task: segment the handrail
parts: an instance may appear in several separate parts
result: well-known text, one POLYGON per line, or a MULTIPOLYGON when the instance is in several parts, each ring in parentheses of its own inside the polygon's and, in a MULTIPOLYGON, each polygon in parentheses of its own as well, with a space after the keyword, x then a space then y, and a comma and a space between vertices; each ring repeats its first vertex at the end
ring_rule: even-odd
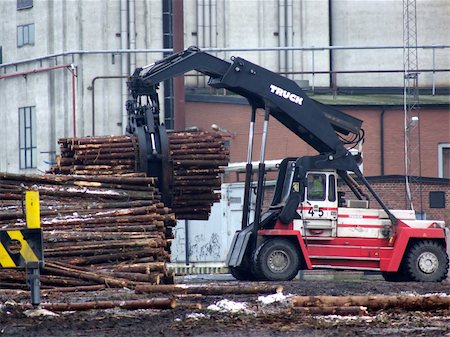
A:
MULTIPOLYGON (((402 49, 406 47, 398 45, 382 45, 380 46, 324 46, 318 47, 314 46, 306 47, 268 47, 224 48, 202 48, 203 51, 208 52, 231 52, 236 51, 240 52, 245 51, 314 51, 337 50, 366 50, 389 49, 402 49)), ((146 53, 166 53, 174 51, 170 48, 160 49, 123 49, 101 50, 74 50, 57 53, 11 62, 0 64, 0 69, 21 64, 66 56, 84 55, 95 54, 123 54, 146 53)), ((445 49, 450 48, 450 45, 442 44, 435 44, 431 45, 419 45, 413 48, 424 49, 445 49)))

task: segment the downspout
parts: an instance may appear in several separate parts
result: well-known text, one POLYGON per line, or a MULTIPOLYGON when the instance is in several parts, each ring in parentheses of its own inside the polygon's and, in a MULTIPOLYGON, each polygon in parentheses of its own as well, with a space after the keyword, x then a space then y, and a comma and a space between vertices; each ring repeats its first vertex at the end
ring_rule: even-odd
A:
MULTIPOLYGON (((286 27, 286 47, 293 47, 293 0, 287 0, 285 9, 286 27)), ((293 71, 293 52, 294 51, 290 50, 285 51, 286 55, 286 71, 288 72, 287 77, 293 80, 293 74, 291 74, 293 71)))
MULTIPOLYGON (((136 30, 135 9, 135 0, 129 0, 129 46, 131 50, 136 49, 136 30)), ((130 53, 130 74, 132 74, 136 68, 136 53, 130 53)))
MULTIPOLYGON (((278 29, 279 47, 285 47, 286 45, 286 0, 279 0, 278 9, 279 9, 278 16, 278 29)), ((286 70, 286 52, 280 49, 279 54, 279 72, 283 74, 286 70)))
MULTIPOLYGON (((173 106, 174 128, 178 130, 182 130, 186 128, 185 105, 185 92, 184 75, 178 76, 173 79, 173 89, 174 101, 173 106)), ((173 45, 174 53, 184 50, 184 20, 183 1, 173 1, 173 18, 172 22, 173 26, 172 28, 173 34, 173 45)))
POLYGON ((71 64, 69 69, 71 73, 72 77, 72 107, 73 127, 73 138, 76 138, 76 92, 75 94, 76 87, 76 83, 75 79, 77 76, 77 68, 78 67, 73 64, 71 64))
POLYGON ((211 43, 210 47, 215 48, 217 47, 217 0, 210 0, 210 15, 211 39, 211 43))
MULTIPOLYGON (((332 22, 333 24, 332 17, 332 0, 328 0, 328 25, 329 45, 330 47, 333 46, 333 35, 332 22)), ((329 51, 329 65, 330 75, 329 82, 330 88, 334 90, 335 82, 335 76, 333 73, 333 52, 331 48, 329 51)))
POLYGON ((95 121, 96 116, 95 111, 95 83, 97 79, 124 79, 129 77, 127 76, 95 76, 91 82, 91 99, 92 113, 91 111, 92 127, 91 136, 96 136, 95 121))
MULTIPOLYGON (((128 19, 128 0, 120 0, 120 22, 121 28, 120 32, 121 42, 120 44, 121 50, 128 49, 128 26, 129 28, 128 19)), ((127 115, 125 107, 126 102, 128 98, 128 91, 126 81, 122 81, 121 86, 121 103, 120 112, 121 116, 119 120, 121 121, 122 132, 124 135, 126 131, 127 119, 127 115)), ((121 76, 125 77, 129 76, 128 69, 128 59, 129 55, 125 53, 121 55, 121 76)))
POLYGON ((380 172, 381 170, 380 175, 383 176, 384 176, 385 172, 384 167, 385 162, 384 153, 384 122, 385 108, 383 108, 380 115, 380 172))

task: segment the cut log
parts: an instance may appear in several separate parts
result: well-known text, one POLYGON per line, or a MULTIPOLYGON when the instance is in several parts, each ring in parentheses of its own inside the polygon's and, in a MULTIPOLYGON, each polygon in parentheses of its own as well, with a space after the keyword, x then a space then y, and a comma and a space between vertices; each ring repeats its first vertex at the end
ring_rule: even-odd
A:
POLYGON ((292 298, 292 302, 295 307, 335 307, 362 306, 366 307, 370 310, 375 310, 397 308, 404 310, 419 310, 423 311, 443 309, 450 309, 450 297, 434 295, 430 296, 405 296, 369 295, 367 296, 295 296, 292 298))
POLYGON ((359 316, 368 314, 366 307, 358 306, 339 307, 333 306, 328 307, 294 307, 294 312, 299 313, 305 315, 341 315, 345 316, 346 315, 359 316))
POLYGON ((42 303, 40 307, 52 311, 80 311, 119 308, 128 310, 149 309, 174 309, 176 306, 176 298, 151 298, 153 299, 110 301, 97 301, 93 302, 71 303, 42 303))
POLYGON ((279 285, 241 285, 237 286, 223 285, 212 285, 210 284, 202 286, 182 285, 153 285, 137 284, 135 290, 136 293, 178 293, 191 294, 214 295, 239 294, 262 294, 282 292, 283 287, 279 285))

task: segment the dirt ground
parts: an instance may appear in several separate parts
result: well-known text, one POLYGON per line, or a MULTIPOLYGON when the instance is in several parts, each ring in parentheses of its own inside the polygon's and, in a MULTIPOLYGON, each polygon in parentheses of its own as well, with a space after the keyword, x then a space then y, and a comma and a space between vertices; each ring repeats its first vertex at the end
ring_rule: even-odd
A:
MULTIPOLYGON (((257 337, 280 336, 420 336, 450 336, 450 310, 426 312, 379 311, 363 316, 338 316, 300 315, 285 304, 274 304, 265 306, 257 301, 258 295, 244 295, 188 297, 178 298, 179 307, 172 310, 137 310, 133 311, 116 309, 60 313, 56 316, 27 317, 22 308, 15 303, 25 303, 30 300, 26 294, 11 299, 1 294, 0 303, 0 335, 19 337, 45 336, 58 337, 83 336, 96 337, 143 336, 193 336, 232 337, 236 336, 257 337), (225 298, 231 301, 247 303, 248 313, 222 313, 209 310, 205 308, 225 298), (203 309, 189 309, 185 307, 193 302, 202 304, 203 309)), ((289 282, 280 282, 284 289, 282 294, 313 295, 356 295, 379 294, 395 295, 400 294, 433 294, 437 293, 450 295, 450 283, 390 283, 380 280, 340 280, 296 280, 289 282)), ((54 293, 42 297, 42 302, 75 302, 118 299, 123 300, 166 296, 161 294, 139 295, 128 289, 109 289, 96 292, 82 293, 54 293)), ((211 278, 181 278, 180 283, 200 283, 211 282, 211 278)), ((238 284, 224 277, 214 280, 214 284, 238 284)))

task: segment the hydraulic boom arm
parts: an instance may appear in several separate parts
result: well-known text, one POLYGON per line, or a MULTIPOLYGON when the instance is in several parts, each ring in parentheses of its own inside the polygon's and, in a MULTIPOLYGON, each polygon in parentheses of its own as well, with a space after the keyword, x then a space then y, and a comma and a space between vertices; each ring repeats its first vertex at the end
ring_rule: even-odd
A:
POLYGON ((155 94, 159 82, 194 70, 209 76, 209 85, 216 88, 223 88, 247 98, 251 106, 255 108, 269 108, 270 114, 320 153, 342 154, 346 152, 341 139, 337 136, 336 131, 345 135, 352 134, 358 137, 361 130, 362 121, 332 108, 321 104, 307 96, 295 82, 241 58, 233 58, 231 63, 204 52, 195 47, 191 47, 185 51, 172 55, 144 68, 138 68, 130 78, 128 85, 133 98, 155 94))

